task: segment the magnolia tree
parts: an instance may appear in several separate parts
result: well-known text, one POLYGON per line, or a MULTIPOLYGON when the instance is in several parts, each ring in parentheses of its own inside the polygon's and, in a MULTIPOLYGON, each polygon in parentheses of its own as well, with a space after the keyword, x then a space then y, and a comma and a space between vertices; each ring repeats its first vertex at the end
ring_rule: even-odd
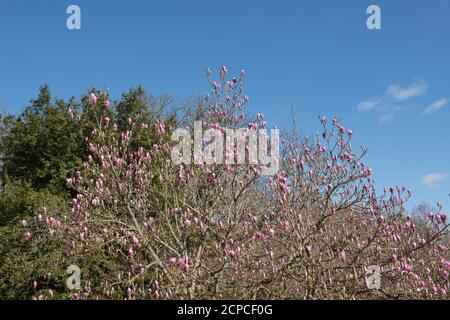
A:
MULTIPOLYGON (((361 161, 367 151, 356 153, 351 146, 353 131, 344 129, 336 118, 329 125, 324 117, 320 118, 322 129, 314 138, 302 137, 295 132, 284 134, 279 160, 280 170, 272 177, 263 176, 264 166, 257 163, 235 165, 231 162, 206 164, 198 161, 176 164, 172 160, 174 124, 163 117, 144 122, 129 117, 127 131, 120 130, 108 114, 109 101, 92 93, 90 102, 93 108, 98 108, 89 141, 90 154, 81 170, 66 182, 77 193, 67 213, 51 212, 45 208, 31 221, 23 221, 24 239, 43 247, 55 242, 63 245, 64 264, 79 261, 79 257, 94 257, 101 253, 114 266, 103 273, 97 284, 81 273, 82 285, 78 290, 69 292, 74 299, 257 299, 338 299, 411 298, 446 299, 449 285, 448 274, 450 268, 446 216, 443 212, 430 213, 422 219, 408 217, 403 206, 410 193, 404 188, 389 188, 380 196, 376 194, 371 169, 361 161), (381 284, 375 288, 368 286, 367 272, 371 266, 379 267, 381 284), (144 134, 153 138, 151 147, 135 144, 144 134)), ((213 128, 223 131, 243 127, 246 133, 266 127, 264 116, 260 113, 253 119, 244 114, 244 108, 249 99, 243 91, 244 70, 238 78, 228 78, 226 67, 221 67, 219 81, 214 81, 209 70, 207 78, 213 90, 199 102, 197 107, 178 119, 178 124, 191 131, 195 120, 203 121, 203 129, 213 128)), ((36 299, 54 298, 53 289, 44 287, 37 278, 32 284, 36 289, 36 299)), ((239 158, 237 143, 231 143, 232 149, 224 157, 239 158)), ((202 147, 206 147, 211 141, 202 140, 202 147)), ((249 156, 251 150, 247 147, 244 155, 249 156)))

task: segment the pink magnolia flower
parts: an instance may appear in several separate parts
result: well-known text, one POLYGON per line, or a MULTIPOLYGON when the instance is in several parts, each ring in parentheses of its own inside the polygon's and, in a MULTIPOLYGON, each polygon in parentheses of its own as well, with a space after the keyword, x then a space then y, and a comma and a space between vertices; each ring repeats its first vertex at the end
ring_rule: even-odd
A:
POLYGON ((228 70, 226 66, 222 66, 220 72, 222 76, 226 76, 228 72, 228 70))
POLYGON ((28 226, 28 222, 26 220, 22 220, 21 223, 23 227, 27 227, 28 226))
POLYGON ((345 262, 347 257, 346 254, 345 250, 341 250, 343 251, 340 251, 339 256, 340 260, 344 262, 345 262))
POLYGON ((220 89, 220 85, 216 82, 215 81, 212 83, 212 87, 213 85, 214 90, 219 90, 220 89))
POLYGON ((265 236, 261 231, 257 231, 256 233, 256 237, 261 240, 264 240, 265 236))
POLYGON ((179 266, 183 269, 187 269, 188 268, 188 264, 189 260, 187 256, 181 258, 179 258, 178 261, 179 266))
POLYGON ((32 237, 32 233, 31 232, 27 232, 24 234, 24 238, 27 240, 28 240, 32 237))
POLYGON ((73 118, 74 116, 73 111, 71 107, 69 107, 68 110, 68 114, 70 118, 73 118))
POLYGON ((132 241, 134 246, 138 246, 140 242, 138 238, 134 235, 132 237, 132 241))
POLYGON ((418 284, 418 287, 421 289, 425 288, 425 284, 421 279, 418 284))
POLYGON ((437 216, 436 214, 436 219, 438 223, 445 223, 447 218, 445 214, 438 214, 437 216))
POLYGON ((110 104, 110 101, 109 100, 105 100, 103 104, 105 108, 109 108, 110 104))
POLYGON ((98 103, 97 102, 97 98, 95 94, 93 93, 91 93, 90 96, 90 101, 94 104, 98 103))
POLYGON ((177 259, 173 257, 169 260, 169 265, 171 266, 175 266, 177 262, 177 259))
POLYGON ((442 263, 443 267, 449 270, 450 270, 450 261, 443 260, 442 263))
POLYGON ((312 251, 312 247, 310 245, 306 245, 305 248, 305 250, 308 256, 310 255, 312 251))

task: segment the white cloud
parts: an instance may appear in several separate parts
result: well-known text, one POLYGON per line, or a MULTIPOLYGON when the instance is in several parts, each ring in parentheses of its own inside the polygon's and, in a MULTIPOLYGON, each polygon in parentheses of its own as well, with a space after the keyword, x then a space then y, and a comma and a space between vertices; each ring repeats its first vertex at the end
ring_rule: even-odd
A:
POLYGON ((438 111, 444 107, 449 101, 449 100, 445 98, 435 102, 429 106, 424 110, 422 114, 424 115, 433 113, 438 111))
POLYGON ((381 100, 377 98, 372 99, 368 100, 359 103, 358 106, 358 110, 362 112, 366 112, 370 111, 380 104, 381 102, 381 100))
POLYGON ((398 84, 393 84, 388 87, 386 93, 398 101, 403 101, 411 98, 417 96, 424 95, 427 91, 428 87, 423 83, 419 83, 415 82, 409 86, 405 88, 398 84))
MULTIPOLYGON (((384 95, 363 101, 358 104, 357 109, 360 112, 375 112, 379 123, 385 123, 394 119, 405 109, 402 102, 417 96, 423 95, 428 91, 428 86, 422 79, 418 79, 405 88, 398 84, 391 84, 386 90, 384 95)), ((436 105, 426 112, 428 113, 436 111, 444 106, 439 105, 443 103, 439 100, 436 105)), ((446 99, 445 103, 447 103, 446 99)))
POLYGON ((398 106, 394 106, 396 107, 383 107, 378 109, 379 113, 381 113, 378 118, 378 122, 382 124, 385 123, 386 123, 394 119, 397 115, 399 113, 404 109, 398 106))
POLYGON ((448 180, 450 176, 448 174, 444 173, 429 173, 431 174, 427 174, 422 180, 422 184, 429 188, 436 188, 440 187, 442 183, 448 180))

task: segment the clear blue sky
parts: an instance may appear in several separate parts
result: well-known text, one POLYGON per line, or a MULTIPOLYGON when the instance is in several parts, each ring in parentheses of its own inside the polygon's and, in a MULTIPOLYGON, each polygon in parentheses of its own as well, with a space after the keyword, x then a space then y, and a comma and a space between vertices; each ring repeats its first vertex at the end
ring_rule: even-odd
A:
POLYGON ((223 64, 236 73, 243 67, 247 73, 247 92, 251 99, 249 106, 253 112, 263 111, 271 124, 281 127, 290 125, 291 109, 304 132, 309 133, 318 129, 317 114, 342 116, 345 125, 355 131, 355 146, 366 145, 371 152, 366 162, 373 167, 378 186, 405 185, 414 192, 409 208, 423 201, 434 203, 439 200, 449 207, 450 171, 450 0, 371 0, 245 1, 241 0, 211 1, 77 0, 0 0, 0 110, 16 114, 36 95, 41 84, 48 83, 55 94, 63 98, 78 96, 92 86, 103 88, 107 85, 115 98, 132 86, 143 85, 151 94, 168 93, 181 98, 210 91, 202 74, 205 67, 216 69, 223 64), (66 7, 71 4, 80 5, 82 13, 82 30, 69 32, 66 27, 66 7), (370 31, 366 28, 366 10, 369 4, 378 4, 382 11, 382 30, 370 31))

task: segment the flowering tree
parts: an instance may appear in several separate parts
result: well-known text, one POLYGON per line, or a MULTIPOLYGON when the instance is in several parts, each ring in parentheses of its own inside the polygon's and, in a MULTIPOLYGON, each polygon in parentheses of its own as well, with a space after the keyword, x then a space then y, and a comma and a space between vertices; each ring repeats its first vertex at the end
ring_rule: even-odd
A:
MULTIPOLYGON (((24 240, 44 246, 54 243, 62 244, 65 263, 80 261, 81 257, 105 257, 99 282, 94 283, 85 277, 82 289, 70 294, 72 298, 183 299, 237 299, 272 298, 289 299, 446 298, 448 289, 449 256, 448 241, 444 239, 448 226, 445 213, 429 214, 424 220, 408 217, 403 206, 410 193, 404 188, 388 188, 381 197, 376 194, 371 169, 361 161, 367 152, 356 153, 351 146, 353 131, 344 129, 336 118, 329 126, 325 117, 321 117, 322 130, 313 138, 301 137, 295 132, 285 133, 280 160, 281 170, 271 178, 261 176, 263 167, 255 162, 246 165, 208 164, 173 164, 170 153, 175 143, 170 138, 176 124, 192 129, 193 120, 202 120, 204 127, 222 130, 244 126, 248 131, 266 127, 263 114, 258 114, 254 119, 244 115, 244 108, 249 99, 243 91, 244 70, 239 78, 228 79, 226 67, 221 67, 219 82, 214 81, 208 70, 208 79, 213 91, 199 102, 197 107, 176 120, 161 116, 142 119, 139 114, 120 120, 121 131, 109 112, 110 104, 106 97, 91 95, 90 102, 95 111, 89 141, 89 155, 82 167, 67 183, 75 192, 70 211, 62 214, 45 209, 31 221, 23 220, 24 240), (382 283, 379 290, 367 289, 365 276, 367 268, 372 265, 380 266, 382 283)), ((53 292, 35 282, 37 299, 53 297, 53 292)))

